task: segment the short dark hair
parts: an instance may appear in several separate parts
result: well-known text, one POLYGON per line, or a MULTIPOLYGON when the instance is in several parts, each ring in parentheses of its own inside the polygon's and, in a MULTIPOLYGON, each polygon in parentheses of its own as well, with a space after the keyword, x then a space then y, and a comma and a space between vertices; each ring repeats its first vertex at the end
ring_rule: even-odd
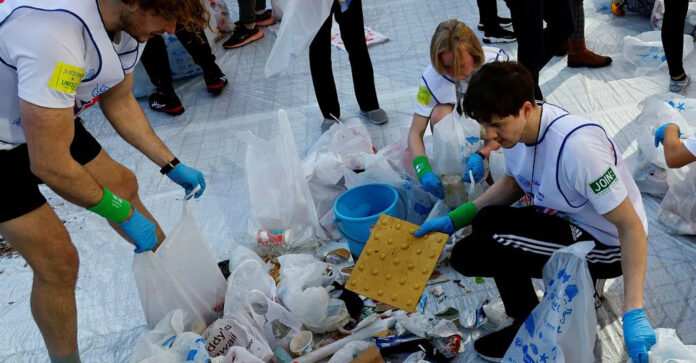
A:
POLYGON ((527 100, 534 105, 535 101, 535 84, 529 71, 520 63, 513 61, 504 62, 495 62, 484 64, 472 77, 469 83, 463 103, 464 110, 467 116, 481 123, 489 123, 493 114, 501 118, 517 114, 527 100))

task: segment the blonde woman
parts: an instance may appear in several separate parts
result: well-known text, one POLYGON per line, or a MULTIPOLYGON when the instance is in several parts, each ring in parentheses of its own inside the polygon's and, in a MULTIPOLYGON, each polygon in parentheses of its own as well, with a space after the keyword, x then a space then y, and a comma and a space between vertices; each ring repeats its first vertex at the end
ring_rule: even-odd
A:
MULTIPOLYGON (((444 198, 444 191, 440 179, 432 170, 428 161, 423 141, 423 136, 429 123, 432 130, 437 123, 454 111, 462 113, 461 102, 466 92, 468 81, 472 74, 485 63, 510 60, 508 56, 502 49, 491 47, 482 47, 473 31, 464 23, 455 19, 450 19, 439 24, 431 40, 430 53, 431 63, 422 74, 411 126, 408 137, 408 145, 414 159, 413 166, 424 189, 439 198, 444 198)), ((491 151, 500 147, 494 142, 489 142, 480 150, 468 158, 466 174, 473 173, 477 182, 484 177, 483 161, 491 151)))

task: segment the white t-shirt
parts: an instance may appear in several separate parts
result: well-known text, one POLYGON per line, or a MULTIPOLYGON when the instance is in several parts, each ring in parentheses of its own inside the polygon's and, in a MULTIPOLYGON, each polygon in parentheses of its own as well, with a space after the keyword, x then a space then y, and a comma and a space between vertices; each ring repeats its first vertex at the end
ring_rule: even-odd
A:
POLYGON ((543 103, 538 143, 531 145, 520 143, 509 149, 504 149, 505 161, 505 172, 516 180, 521 189, 528 195, 528 199, 533 196, 534 205, 549 214, 554 214, 567 219, 584 229, 605 245, 619 246, 618 232, 615 226, 601 215, 613 210, 628 196, 647 233, 647 219, 642 202, 640 192, 623 160, 620 152, 601 126, 578 116, 572 115, 558 106, 543 103))
POLYGON ((685 146, 689 152, 695 156, 696 156, 696 135, 689 137, 684 143, 685 146))
MULTIPOLYGON (((429 117, 433 109, 439 104, 457 104, 457 82, 448 75, 442 75, 437 72, 431 63, 423 72, 413 112, 425 117, 429 117)), ((485 63, 497 61, 505 61, 510 60, 508 56, 502 49, 484 46, 485 63)), ((465 94, 467 86, 466 82, 459 82, 460 92, 462 96, 465 94)))
POLYGON ((25 142, 19 114, 19 98, 36 105, 49 108, 64 108, 73 107, 76 114, 95 103, 99 95, 122 80, 125 74, 132 72, 142 52, 141 46, 130 36, 122 32, 116 33, 116 42, 109 41, 100 19, 96 20, 102 29, 87 28, 75 13, 64 11, 46 11, 27 8, 18 8, 0 24, 0 96, 4 101, 0 103, 0 150, 13 148, 25 142), (106 64, 118 64, 118 69, 106 69, 106 64), (107 39, 109 44, 99 44, 98 39, 107 39), (107 57, 116 58, 116 62, 107 63, 107 57))

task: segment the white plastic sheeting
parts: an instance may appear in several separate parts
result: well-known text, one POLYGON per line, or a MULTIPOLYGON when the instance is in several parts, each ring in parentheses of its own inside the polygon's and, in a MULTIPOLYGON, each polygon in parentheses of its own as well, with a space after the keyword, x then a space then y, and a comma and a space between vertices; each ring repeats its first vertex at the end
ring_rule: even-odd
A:
MULTIPOLYGON (((245 146, 233 137, 240 131, 249 131, 266 140, 278 134, 277 109, 286 108, 301 158, 320 136, 321 115, 314 96, 306 53, 288 69, 270 79, 264 79, 264 65, 279 25, 265 28, 266 38, 242 48, 219 52, 218 62, 231 81, 229 87, 216 99, 207 94, 201 76, 177 84, 177 90, 187 111, 178 118, 152 112, 141 102, 156 131, 183 163, 202 169, 209 186, 201 199, 189 203, 199 225, 218 260, 227 259, 234 244, 252 245, 246 233, 248 210, 244 169, 245 146)), ((124 362, 130 357, 146 326, 131 271, 132 247, 121 240, 100 217, 69 204, 45 188, 46 194, 69 230, 82 259, 77 289, 79 344, 84 362, 124 362)), ((619 145, 630 166, 636 165, 638 126, 629 124, 640 112, 636 104, 650 95, 665 92, 669 84, 666 69, 635 77, 632 66, 621 57, 622 37, 650 30, 648 19, 630 13, 619 19, 608 12, 596 13, 591 2, 585 2, 587 44, 590 49, 614 57, 612 66, 600 69, 566 68, 565 58, 554 58, 541 73, 541 87, 548 100, 602 124, 619 145)), ((478 18, 475 0, 363 0, 365 23, 391 36, 389 42, 370 48, 380 104, 391 118, 385 127, 366 124, 376 148, 402 142, 402 128, 409 127, 420 74, 429 62, 429 41, 438 22, 456 16, 475 28, 478 18)), ((648 317, 655 327, 674 328, 684 344, 696 344, 696 255, 695 238, 669 235, 657 219, 659 200, 644 195, 650 227, 645 302, 648 317)), ((32 274, 21 257, 0 261, 0 362, 47 362, 47 357, 41 336, 31 317, 29 303, 32 274)), ((111 156, 136 172, 143 201, 167 232, 179 218, 183 189, 160 176, 158 168, 120 139, 96 106, 83 115, 88 128, 111 156)), ((599 322, 595 358, 607 362, 625 362, 621 323, 623 287, 622 279, 607 281, 604 304, 597 312, 599 322)), ((448 305, 462 310, 477 307, 481 297, 498 294, 492 280, 480 285, 445 268, 445 276, 459 280, 471 293, 453 283, 440 284, 447 296, 441 301, 428 293, 427 311, 435 312, 448 305)), ((333 68, 344 119, 358 114, 347 53, 333 49, 333 68)), ((473 339, 486 334, 484 330, 463 330, 466 351, 457 357, 457 362, 480 362, 471 346, 473 339)), ((685 69, 696 75, 696 55, 692 54, 685 59, 685 69)), ((516 59, 516 43, 501 46, 516 59)), ((501 17, 509 13, 502 0, 497 2, 501 17)), ((696 97, 696 86, 691 86, 685 96, 696 97)))

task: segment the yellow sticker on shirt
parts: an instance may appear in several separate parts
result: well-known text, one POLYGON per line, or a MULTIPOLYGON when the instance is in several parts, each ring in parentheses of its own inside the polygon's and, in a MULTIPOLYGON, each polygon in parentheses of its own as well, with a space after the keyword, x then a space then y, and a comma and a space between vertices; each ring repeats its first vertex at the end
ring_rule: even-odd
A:
POLYGON ((68 93, 75 93, 81 81, 85 75, 84 69, 61 62, 57 62, 56 66, 47 87, 60 91, 68 93))
POLYGON ((419 90, 417 96, 417 102, 424 105, 428 106, 430 104, 431 98, 432 97, 430 91, 425 87, 421 85, 420 87, 419 85, 419 90))

